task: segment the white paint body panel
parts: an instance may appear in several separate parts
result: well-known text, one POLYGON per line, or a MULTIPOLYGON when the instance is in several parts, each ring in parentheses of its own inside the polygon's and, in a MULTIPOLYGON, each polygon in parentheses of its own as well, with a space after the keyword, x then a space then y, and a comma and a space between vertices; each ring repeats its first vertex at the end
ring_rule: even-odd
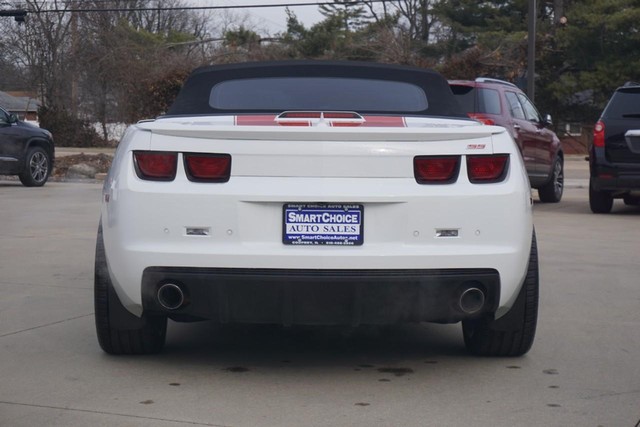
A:
POLYGON ((406 128, 362 128, 233 126, 232 116, 194 119, 163 119, 132 126, 123 137, 104 187, 102 218, 105 246, 112 281, 120 299, 131 312, 141 315, 141 280, 144 269, 151 266, 182 267, 311 269, 413 269, 494 268, 499 272, 501 283, 499 316, 510 308, 524 279, 528 261, 533 227, 531 195, 528 180, 516 145, 504 129, 464 121, 444 119, 408 119, 406 128), (329 202, 358 203, 365 206, 364 245, 355 247, 291 246, 282 244, 282 204, 296 202, 329 202), (143 181, 134 173, 133 150, 152 150, 182 152, 227 153, 232 156, 231 178, 226 184, 191 183, 186 176, 179 155, 177 178, 171 182, 143 181), (413 158, 418 155, 451 155, 463 156, 457 183, 444 185, 418 185, 414 177, 413 158), (503 182, 491 184, 472 184, 468 180, 464 155, 510 153, 509 175, 503 182), (437 229, 458 229, 457 238, 436 238, 437 229), (207 228, 209 236, 186 236, 188 227, 207 228))

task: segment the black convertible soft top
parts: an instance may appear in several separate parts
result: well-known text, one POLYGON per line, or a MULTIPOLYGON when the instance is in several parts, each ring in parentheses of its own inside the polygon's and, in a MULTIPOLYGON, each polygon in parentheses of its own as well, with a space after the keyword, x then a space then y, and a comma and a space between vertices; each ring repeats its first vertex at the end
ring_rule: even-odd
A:
POLYGON ((466 117, 459 107, 450 90, 447 81, 438 73, 430 70, 406 66, 346 61, 305 61, 292 61, 257 62, 219 65, 198 68, 189 76, 167 115, 172 116, 257 113, 278 113, 289 110, 336 111, 354 111, 358 113, 422 116, 466 117))

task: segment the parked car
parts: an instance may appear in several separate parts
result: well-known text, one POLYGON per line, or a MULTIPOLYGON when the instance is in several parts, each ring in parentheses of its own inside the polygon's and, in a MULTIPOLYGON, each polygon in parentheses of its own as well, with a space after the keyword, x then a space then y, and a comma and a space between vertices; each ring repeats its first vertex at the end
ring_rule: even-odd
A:
POLYGON ((52 171, 54 162, 54 142, 50 132, 20 120, 14 115, 0 108, 0 175, 17 175, 24 186, 35 187, 45 185, 52 171))
POLYGON ((267 323, 287 325, 350 325, 416 322, 461 323, 468 351, 478 355, 517 356, 528 352, 533 342, 537 322, 538 268, 529 183, 517 146, 503 127, 485 126, 466 117, 456 103, 443 76, 420 68, 354 62, 288 61, 221 65, 197 69, 189 77, 166 116, 131 126, 120 143, 104 185, 95 261, 95 310, 97 337, 104 352, 115 354, 158 353, 165 343, 167 318, 179 321, 211 319, 223 323, 267 323))
POLYGON ((502 126, 511 134, 521 151, 531 186, 538 190, 540 201, 552 203, 560 202, 564 187, 564 155, 561 142, 557 136, 550 128, 552 121, 549 115, 543 118, 528 97, 514 84, 501 80, 486 78, 478 78, 474 81, 454 80, 449 82, 452 91, 467 114, 485 124, 502 126))
POLYGON ((640 83, 628 82, 622 87, 616 89, 594 128, 594 136, 589 155, 590 167, 590 176, 589 199, 592 212, 597 213, 607 213, 611 211, 614 199, 621 197, 626 205, 640 205, 640 83))

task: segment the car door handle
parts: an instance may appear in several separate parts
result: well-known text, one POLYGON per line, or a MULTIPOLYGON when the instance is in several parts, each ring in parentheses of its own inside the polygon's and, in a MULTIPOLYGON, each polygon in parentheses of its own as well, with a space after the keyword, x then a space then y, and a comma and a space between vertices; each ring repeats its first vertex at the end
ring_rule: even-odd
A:
POLYGON ((514 130, 515 130, 519 131, 521 128, 522 127, 516 124, 513 125, 514 130))

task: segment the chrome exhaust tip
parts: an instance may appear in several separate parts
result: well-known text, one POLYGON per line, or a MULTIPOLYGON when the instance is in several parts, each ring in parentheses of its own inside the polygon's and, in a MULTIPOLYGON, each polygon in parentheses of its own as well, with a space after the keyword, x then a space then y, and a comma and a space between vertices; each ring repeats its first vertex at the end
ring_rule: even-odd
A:
POLYGON ((157 299, 159 304, 164 308, 168 310, 176 310, 180 308, 186 304, 186 300, 185 295, 181 287, 173 283, 165 283, 158 288, 157 295, 157 299))
POLYGON ((476 287, 469 287, 463 291, 460 295, 458 304, 460 309, 463 313, 471 315, 477 313, 484 307, 485 301, 485 296, 484 292, 480 289, 476 287))

